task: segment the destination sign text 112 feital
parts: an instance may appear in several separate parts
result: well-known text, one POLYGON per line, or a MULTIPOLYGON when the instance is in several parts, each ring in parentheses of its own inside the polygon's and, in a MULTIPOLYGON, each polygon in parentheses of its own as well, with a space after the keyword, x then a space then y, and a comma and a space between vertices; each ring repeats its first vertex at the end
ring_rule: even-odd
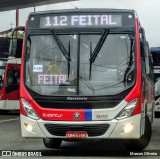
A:
POLYGON ((122 24, 122 19, 121 15, 104 15, 106 14, 97 15, 93 14, 95 15, 58 15, 52 16, 54 15, 49 16, 45 16, 40 18, 40 26, 41 28, 54 27, 85 27, 90 26, 94 27, 94 26, 98 27, 111 26, 119 26, 119 28, 122 24))

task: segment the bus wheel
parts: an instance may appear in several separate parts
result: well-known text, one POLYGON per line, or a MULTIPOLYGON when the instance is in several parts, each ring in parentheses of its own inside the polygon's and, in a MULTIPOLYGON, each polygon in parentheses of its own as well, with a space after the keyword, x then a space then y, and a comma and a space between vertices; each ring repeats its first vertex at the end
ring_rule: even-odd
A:
POLYGON ((150 141, 152 132, 151 123, 148 116, 146 114, 145 121, 145 128, 144 135, 141 136, 140 139, 129 139, 124 141, 125 146, 129 149, 132 150, 140 150, 145 149, 148 145, 150 141))
POLYGON ((43 142, 45 146, 45 147, 50 148, 59 148, 62 142, 62 139, 49 138, 45 138, 44 137, 43 142))

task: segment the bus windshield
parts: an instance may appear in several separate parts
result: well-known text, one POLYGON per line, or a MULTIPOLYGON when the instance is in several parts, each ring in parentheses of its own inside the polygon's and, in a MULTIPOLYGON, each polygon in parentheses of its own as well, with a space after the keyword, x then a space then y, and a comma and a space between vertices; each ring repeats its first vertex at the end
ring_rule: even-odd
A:
POLYGON ((124 33, 111 33, 107 32, 106 34, 101 32, 95 32, 91 33, 87 32, 81 33, 70 33, 59 33, 53 36, 53 34, 51 33, 44 35, 31 35, 27 37, 27 45, 25 61, 26 65, 25 78, 25 82, 27 87, 38 94, 50 96, 69 96, 73 95, 88 96, 113 95, 121 92, 127 89, 132 86, 135 82, 135 62, 134 41, 134 37, 132 34, 124 33))
POLYGON ((4 77, 6 65, 6 61, 2 60, 2 62, 0 59, 0 91, 3 87, 4 81, 4 77))
POLYGON ((160 74, 158 73, 156 73, 155 76, 154 80, 155 84, 155 97, 156 99, 160 97, 160 74))

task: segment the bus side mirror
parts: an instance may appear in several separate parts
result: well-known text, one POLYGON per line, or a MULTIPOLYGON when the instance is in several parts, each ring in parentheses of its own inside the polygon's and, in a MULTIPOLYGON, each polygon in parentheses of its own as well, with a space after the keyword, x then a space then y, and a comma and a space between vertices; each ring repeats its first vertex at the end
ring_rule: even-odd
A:
POLYGON ((149 74, 150 72, 149 57, 149 47, 148 42, 142 39, 141 38, 140 45, 142 59, 145 61, 145 66, 146 74, 149 74))
POLYGON ((141 32, 142 37, 144 40, 145 41, 146 41, 145 32, 144 28, 141 27, 140 30, 140 34, 141 32))
MULTIPOLYGON (((22 43, 23 39, 20 43, 18 40, 19 39, 13 38, 16 32, 19 31, 23 31, 23 33, 25 28, 22 26, 18 26, 20 27, 17 27, 13 29, 11 34, 12 38, 10 41, 9 53, 9 57, 10 56, 16 57, 17 56, 17 52, 19 52, 19 49, 21 53, 22 43)), ((20 56, 19 54, 18 56, 20 56)))
POLYGON ((149 58, 149 51, 148 42, 145 42, 144 48, 145 52, 145 58, 146 70, 146 74, 149 74, 150 73, 150 69, 149 58))
POLYGON ((11 39, 10 43, 9 52, 9 56, 15 57, 17 50, 17 39, 11 39))
POLYGON ((144 43, 143 39, 140 39, 140 45, 141 55, 143 59, 145 58, 145 54, 144 43))

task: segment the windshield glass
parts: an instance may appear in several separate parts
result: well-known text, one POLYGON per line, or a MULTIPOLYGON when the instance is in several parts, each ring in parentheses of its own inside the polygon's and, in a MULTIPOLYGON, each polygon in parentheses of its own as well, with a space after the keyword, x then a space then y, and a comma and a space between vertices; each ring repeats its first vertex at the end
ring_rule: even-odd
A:
POLYGON ((37 35, 29 36, 27 41, 26 58, 26 85, 32 90, 37 93, 42 95, 57 96, 63 96, 78 95, 85 96, 110 95, 119 93, 125 90, 134 84, 135 79, 134 76, 135 69, 134 58, 134 43, 133 37, 129 34, 108 34, 98 53, 96 52, 97 55, 94 61, 90 60, 93 53, 102 36, 102 33, 82 33, 84 34, 76 33, 71 34, 56 34, 60 40, 61 45, 57 44, 53 35, 37 35), (62 49, 61 50, 62 44, 66 51, 67 57, 70 57, 71 61, 66 58, 62 49))
POLYGON ((3 87, 4 81, 4 77, 6 65, 6 61, 2 60, 1 62, 0 60, 0 91, 3 87))
POLYGON ((160 74, 158 73, 154 74, 155 78, 154 77, 155 87, 155 96, 156 98, 160 97, 160 74))

